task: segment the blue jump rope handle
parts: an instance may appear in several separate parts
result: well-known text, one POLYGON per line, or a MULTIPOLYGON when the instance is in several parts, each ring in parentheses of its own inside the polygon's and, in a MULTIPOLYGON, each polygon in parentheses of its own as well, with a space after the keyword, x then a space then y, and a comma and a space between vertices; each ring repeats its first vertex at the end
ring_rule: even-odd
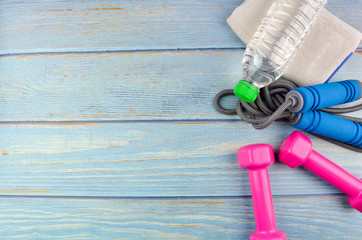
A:
POLYGON ((308 111, 312 111, 349 102, 353 102, 361 97, 362 82, 355 80, 344 80, 346 81, 335 82, 316 85, 312 86, 296 88, 290 91, 296 91, 300 93, 303 97, 302 101, 303 106, 301 110, 295 113, 304 113, 308 111))
POLYGON ((349 120, 333 115, 320 111, 310 111, 302 114, 298 123, 293 126, 296 128, 327 137, 333 139, 352 145, 362 148, 362 124, 349 120))

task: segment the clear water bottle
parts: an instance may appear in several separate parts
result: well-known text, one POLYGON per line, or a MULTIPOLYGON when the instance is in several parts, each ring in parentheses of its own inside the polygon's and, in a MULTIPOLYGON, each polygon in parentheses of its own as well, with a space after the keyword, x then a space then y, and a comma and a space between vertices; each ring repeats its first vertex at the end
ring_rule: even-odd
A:
POLYGON ((278 79, 284 73, 295 54, 317 18, 320 12, 326 3, 326 0, 275 0, 263 21, 253 36, 244 53, 242 64, 243 79, 237 85, 234 90, 234 94, 246 102, 254 102, 259 93, 259 89, 278 79))

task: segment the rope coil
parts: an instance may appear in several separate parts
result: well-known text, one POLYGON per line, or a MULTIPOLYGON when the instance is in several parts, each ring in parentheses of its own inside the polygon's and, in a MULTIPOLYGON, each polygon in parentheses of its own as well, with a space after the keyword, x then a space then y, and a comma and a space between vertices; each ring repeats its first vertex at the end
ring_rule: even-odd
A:
MULTIPOLYGON (((226 115, 237 115, 246 122, 251 123, 254 128, 260 130, 264 129, 271 125, 275 121, 279 121, 288 122, 289 124, 293 123, 295 114, 287 109, 292 105, 292 100, 290 99, 285 100, 286 94, 291 90, 298 87, 297 85, 290 81, 284 79, 280 79, 274 82, 273 82, 260 90, 260 93, 254 103, 249 103, 239 99, 235 109, 225 109, 220 104, 220 99, 229 95, 234 95, 233 89, 227 89, 219 92, 214 99, 214 105, 217 111, 226 115)), ((362 108, 362 104, 346 108, 325 108, 320 110, 355 122, 362 123, 362 119, 358 118, 341 115, 340 114, 361 110, 362 108)), ((321 136, 315 134, 311 134, 316 136, 345 148, 358 152, 362 152, 362 149, 357 147, 321 136)))

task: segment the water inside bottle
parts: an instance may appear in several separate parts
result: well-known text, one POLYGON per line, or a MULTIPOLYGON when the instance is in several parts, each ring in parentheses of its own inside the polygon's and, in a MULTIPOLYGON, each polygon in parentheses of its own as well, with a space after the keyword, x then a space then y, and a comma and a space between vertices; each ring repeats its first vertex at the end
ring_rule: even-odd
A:
POLYGON ((242 62, 243 79, 259 89, 278 79, 285 71, 292 60, 297 50, 313 24, 322 8, 326 4, 326 0, 276 0, 269 11, 246 48, 242 62))
POLYGON ((244 80, 251 83, 259 89, 269 84, 274 81, 278 77, 279 77, 277 73, 276 68, 270 58, 265 56, 259 52, 255 49, 252 56, 246 54, 244 55, 243 70, 243 76, 244 80))

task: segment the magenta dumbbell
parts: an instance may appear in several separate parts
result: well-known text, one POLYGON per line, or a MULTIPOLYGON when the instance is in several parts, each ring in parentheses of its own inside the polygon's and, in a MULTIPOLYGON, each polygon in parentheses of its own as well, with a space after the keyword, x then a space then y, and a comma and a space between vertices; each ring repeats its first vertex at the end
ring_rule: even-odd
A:
POLYGON ((292 168, 297 167, 301 165, 307 169, 331 184, 348 195, 348 199, 351 206, 361 212, 362 212, 362 180, 356 177, 334 163, 312 149, 312 144, 309 138, 300 132, 295 131, 286 138, 279 149, 279 160, 292 168))
POLYGON ((254 144, 243 147, 238 150, 238 159, 240 167, 248 169, 253 203, 256 227, 256 231, 250 236, 250 240, 283 240, 287 239, 285 233, 277 229, 276 224, 269 178, 268 169, 268 165, 274 163, 274 154, 272 146, 268 144, 254 144))

